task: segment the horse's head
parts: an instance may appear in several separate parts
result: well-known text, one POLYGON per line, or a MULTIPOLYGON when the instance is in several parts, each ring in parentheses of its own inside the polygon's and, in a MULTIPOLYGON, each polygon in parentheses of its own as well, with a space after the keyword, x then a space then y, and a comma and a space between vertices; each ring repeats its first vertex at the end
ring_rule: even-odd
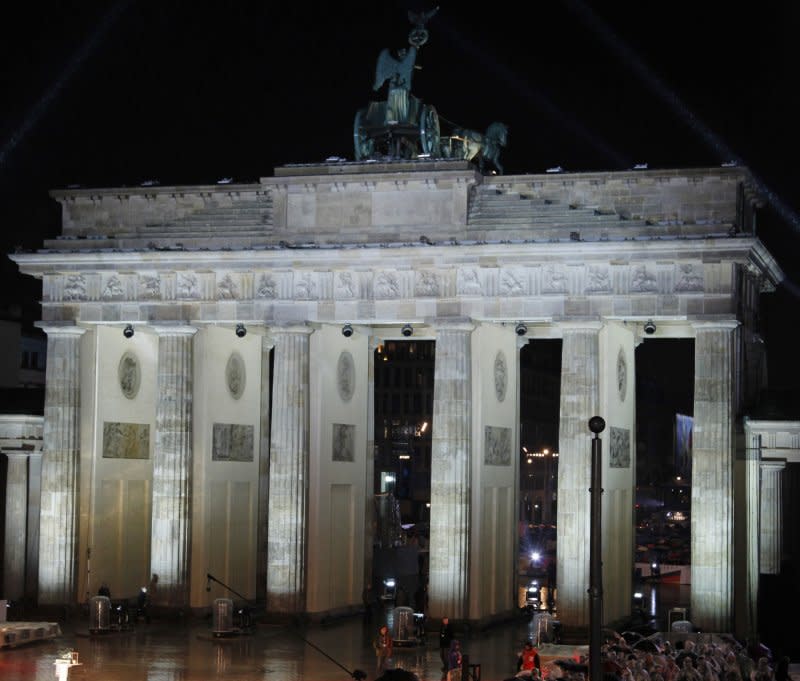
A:
POLYGON ((505 147, 507 143, 507 139, 508 129, 506 125, 500 122, 493 122, 488 126, 486 134, 487 139, 500 146, 505 147))

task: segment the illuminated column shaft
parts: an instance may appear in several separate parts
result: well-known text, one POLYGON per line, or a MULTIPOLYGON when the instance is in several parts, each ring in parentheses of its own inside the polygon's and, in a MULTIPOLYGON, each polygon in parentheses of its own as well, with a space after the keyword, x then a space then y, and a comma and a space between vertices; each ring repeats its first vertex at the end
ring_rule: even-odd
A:
POLYGON ((461 619, 467 615, 468 561, 469 544, 471 427, 472 408, 471 397, 471 324, 441 326, 437 332, 434 381, 431 464, 431 502, 429 600, 431 616, 461 619))
POLYGON ((782 510, 782 476, 786 465, 784 461, 766 461, 762 460, 760 468, 761 473, 759 526, 760 548, 759 566, 761 574, 780 574, 782 558, 782 539, 783 535, 782 510))
POLYGON ((745 607, 743 622, 740 626, 737 622, 737 629, 743 626, 743 633, 750 637, 757 634, 758 628, 759 555, 760 540, 759 535, 760 476, 760 435, 751 433, 745 419, 745 432, 748 444, 745 449, 744 472, 743 476, 745 495, 744 532, 746 545, 744 587, 735 607, 745 607))
POLYGON ((560 406, 557 522, 557 581, 559 614, 563 625, 573 627, 589 627, 589 603, 588 598, 590 558, 589 549, 591 499, 589 491, 591 484, 591 434, 588 428, 588 420, 599 412, 599 332, 602 325, 595 323, 579 325, 564 325, 563 332, 560 406))
POLYGON ((15 600, 20 599, 24 594, 25 588, 27 520, 28 478, 27 461, 28 457, 26 453, 5 451, 8 460, 6 494, 3 595, 6 599, 15 600))
POLYGON ((304 327, 289 327, 275 330, 273 398, 269 480, 267 596, 268 609, 274 612, 301 613, 305 609, 306 543, 309 437, 309 337, 311 330, 304 327))
POLYGON ((32 600, 38 600, 39 549, 40 533, 42 461, 42 450, 28 452, 28 481, 27 504, 27 539, 26 544, 27 548, 25 582, 25 595, 32 600))
POLYGON ((734 333, 737 321, 695 323, 695 363, 692 471, 691 555, 692 559, 691 596, 691 615, 693 623, 704 631, 727 632, 731 630, 733 606, 733 407, 734 333))
POLYGON ((188 604, 188 576, 190 549, 191 478, 193 454, 192 447, 193 360, 192 339, 197 329, 190 327, 155 327, 159 338, 155 443, 153 459, 152 523, 151 540, 151 572, 158 575, 158 588, 155 598, 156 604, 172 607, 181 607, 188 604))
POLYGON ((273 345, 272 339, 265 336, 262 338, 261 357, 261 393, 259 467, 258 526, 257 569, 257 582, 256 591, 258 600, 263 601, 266 593, 267 567, 268 533, 269 466, 270 452, 270 388, 271 384, 270 375, 270 358, 273 345))
POLYGON ((41 505, 39 547, 39 604, 72 604, 76 598, 76 568, 78 496, 78 468, 80 448, 79 418, 80 414, 80 377, 79 364, 80 338, 85 330, 77 327, 42 327, 48 336, 41 486, 41 505))

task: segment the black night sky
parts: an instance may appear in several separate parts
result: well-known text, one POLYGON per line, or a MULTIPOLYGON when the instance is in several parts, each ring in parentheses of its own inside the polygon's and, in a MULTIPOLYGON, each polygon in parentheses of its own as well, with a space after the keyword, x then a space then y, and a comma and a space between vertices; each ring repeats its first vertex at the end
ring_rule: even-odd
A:
MULTIPOLYGON (((134 186, 151 179, 167 185, 214 182, 225 176, 242 182, 271 175, 275 165, 320 161, 333 155, 352 159, 353 114, 369 101, 376 58, 381 48, 407 45, 407 10, 431 7, 419 2, 270 3, 263 0, 207 4, 180 0, 99 2, 77 1, 30 3, 6 12, 0 49, 3 102, 0 118, 0 250, 37 249, 43 237, 55 235, 60 227, 57 206, 47 195, 48 189, 69 186, 134 186)), ((761 219, 760 235, 793 282, 799 282, 800 137, 796 134, 799 7, 796 3, 765 3, 744 11, 730 3, 685 1, 662 3, 557 1, 489 4, 469 10, 463 2, 443 4, 429 25, 430 39, 419 54, 412 90, 422 101, 434 105, 444 122, 481 130, 496 119, 509 125, 509 145, 502 158, 508 173, 540 172, 557 165, 568 171, 627 169, 644 162, 651 168, 707 166, 733 161, 749 166, 770 196, 761 219)), ((771 387, 794 391, 800 376, 791 333, 800 321, 800 305, 790 285, 764 298, 764 331, 771 354, 771 387)), ((27 318, 38 319, 39 284, 18 275, 14 263, 2 259, 0 304, 24 306, 27 318)))

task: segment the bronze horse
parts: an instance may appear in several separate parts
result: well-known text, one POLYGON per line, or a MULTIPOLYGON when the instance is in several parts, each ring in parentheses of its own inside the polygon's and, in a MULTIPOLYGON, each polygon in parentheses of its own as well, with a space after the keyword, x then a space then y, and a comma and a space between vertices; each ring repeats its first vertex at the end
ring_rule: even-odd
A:
POLYGON ((484 173, 486 160, 490 162, 499 173, 503 174, 503 167, 499 160, 500 150, 507 145, 508 128, 504 123, 494 122, 489 125, 485 134, 472 130, 456 129, 453 138, 459 142, 458 146, 459 150, 458 156, 469 161, 477 160, 480 170, 484 173))

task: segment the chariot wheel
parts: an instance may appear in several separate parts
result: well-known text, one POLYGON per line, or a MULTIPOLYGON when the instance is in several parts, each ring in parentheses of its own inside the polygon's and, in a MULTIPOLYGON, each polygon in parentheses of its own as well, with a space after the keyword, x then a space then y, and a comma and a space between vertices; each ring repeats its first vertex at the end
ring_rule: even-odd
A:
POLYGON ((435 108, 429 105, 424 105, 421 112, 419 124, 420 132, 420 144, 423 153, 428 154, 433 157, 440 157, 440 127, 438 115, 435 108))
POLYGON ((354 146, 354 155, 357 162, 371 157, 374 149, 374 141, 368 135, 364 125, 365 116, 365 109, 357 111, 355 116, 353 132, 354 146))

